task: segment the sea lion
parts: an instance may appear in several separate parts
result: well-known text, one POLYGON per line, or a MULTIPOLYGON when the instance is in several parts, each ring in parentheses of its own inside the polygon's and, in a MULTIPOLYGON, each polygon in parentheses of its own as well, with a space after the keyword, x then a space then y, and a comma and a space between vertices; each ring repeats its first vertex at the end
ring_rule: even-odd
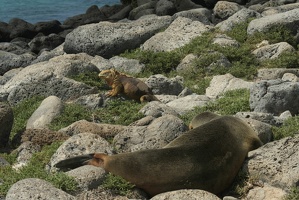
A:
POLYGON ((88 164, 98 166, 103 168, 107 171, 120 176, 142 189, 150 195, 153 196, 160 193, 181 189, 200 189, 208 191, 217 195, 228 188, 237 174, 248 152, 261 146, 262 144, 257 135, 247 124, 240 119, 232 116, 222 116, 195 128, 181 135, 164 147, 160 149, 143 150, 129 153, 124 153, 113 155, 109 155, 98 153, 68 159, 55 164, 59 168, 66 168, 74 166, 80 162, 83 164, 88 164))
POLYGON ((208 111, 201 113, 195 116, 191 121, 189 125, 189 129, 192 129, 202 125, 203 124, 208 122, 216 118, 217 117, 218 117, 220 116, 216 114, 208 111))

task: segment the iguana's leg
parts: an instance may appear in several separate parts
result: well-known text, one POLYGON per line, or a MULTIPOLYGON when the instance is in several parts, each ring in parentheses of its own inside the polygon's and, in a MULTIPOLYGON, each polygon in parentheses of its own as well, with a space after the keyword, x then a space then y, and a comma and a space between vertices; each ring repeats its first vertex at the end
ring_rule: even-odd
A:
POLYGON ((108 96, 112 97, 116 96, 121 93, 123 92, 123 85, 119 84, 115 85, 114 83, 112 86, 112 90, 109 91, 108 96))

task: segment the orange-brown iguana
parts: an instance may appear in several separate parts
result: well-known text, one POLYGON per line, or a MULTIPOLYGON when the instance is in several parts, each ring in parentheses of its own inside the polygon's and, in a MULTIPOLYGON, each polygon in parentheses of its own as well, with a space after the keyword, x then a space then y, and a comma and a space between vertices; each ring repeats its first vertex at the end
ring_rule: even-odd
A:
POLYGON ((151 90, 145 83, 138 79, 119 72, 114 69, 107 69, 109 70, 104 70, 99 73, 100 78, 105 80, 110 87, 113 89, 109 91, 108 96, 109 96, 113 97, 119 95, 117 94, 122 94, 126 96, 131 99, 133 99, 139 102, 159 101, 153 94, 151 90))

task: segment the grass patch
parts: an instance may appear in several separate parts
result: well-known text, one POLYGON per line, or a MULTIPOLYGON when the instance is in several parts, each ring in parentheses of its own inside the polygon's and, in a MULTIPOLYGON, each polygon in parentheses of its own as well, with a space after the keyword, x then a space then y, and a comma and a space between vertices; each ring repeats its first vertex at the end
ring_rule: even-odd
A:
MULTIPOLYGON (((50 182, 56 187, 65 191, 75 191, 77 187, 76 181, 72 178, 61 172, 59 173, 47 173, 45 169, 45 165, 49 163, 51 157, 57 149, 62 143, 52 143, 54 144, 44 146, 41 152, 35 153, 31 159, 28 165, 24 167, 17 171, 13 169, 9 166, 0 167, 0 176, 3 182, 0 186, 0 196, 5 196, 10 187, 15 183, 20 180, 28 178, 37 178, 45 180, 50 182)), ((8 156, 3 156, 6 157, 8 156)))
POLYGON ((39 96, 35 96, 35 97, 30 98, 22 101, 12 108, 13 109, 14 117, 14 121, 11 133, 10 138, 13 138, 18 132, 23 131, 26 127, 27 121, 33 113, 39 106, 44 98, 44 97, 39 96))
POLYGON ((144 104, 133 101, 117 99, 110 99, 112 100, 108 101, 106 106, 102 108, 100 108, 94 111, 94 115, 96 119, 103 123, 115 124, 124 125, 128 125, 135 121, 140 119, 145 116, 142 114, 138 112, 144 105, 144 104))
POLYGON ((102 185, 103 187, 103 188, 112 190, 117 193, 124 196, 128 195, 134 187, 134 185, 130 183, 121 177, 119 176, 114 175, 110 173, 109 173, 104 181, 102 185))
POLYGON ((85 73, 80 73, 74 76, 70 76, 69 78, 73 79, 79 82, 82 82, 92 87, 95 87, 99 89, 99 90, 106 89, 104 90, 108 89, 108 87, 105 81, 104 81, 98 77, 98 73, 96 72, 83 72, 85 73))
POLYGON ((293 136, 299 132, 299 116, 295 116, 290 118, 285 121, 284 122, 282 126, 278 127, 273 126, 272 129, 274 135, 274 139, 276 140, 280 140, 279 139, 291 136, 293 136))
POLYGON ((189 124, 193 117, 203 112, 209 111, 212 112, 222 115, 233 115, 240 111, 250 111, 249 100, 250 93, 249 90, 245 89, 239 89, 237 90, 227 91, 223 96, 215 101, 209 102, 206 106, 200 107, 198 107, 182 116, 182 118, 186 124, 189 124))
POLYGON ((65 104, 64 109, 61 115, 54 119, 49 126, 50 129, 56 131, 68 126, 77 121, 82 120, 84 119, 88 121, 92 121, 92 111, 89 109, 77 104, 72 104, 65 104))
POLYGON ((299 198, 299 187, 297 186, 298 187, 293 187, 290 192, 291 193, 287 194, 285 198, 283 199, 286 200, 298 200, 299 198))

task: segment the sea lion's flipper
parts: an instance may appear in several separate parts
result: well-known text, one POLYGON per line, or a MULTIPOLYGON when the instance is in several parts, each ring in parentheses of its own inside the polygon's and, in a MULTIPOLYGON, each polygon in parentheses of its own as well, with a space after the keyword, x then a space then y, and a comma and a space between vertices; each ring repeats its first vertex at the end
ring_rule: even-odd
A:
POLYGON ((91 165, 104 168, 104 162, 105 158, 109 155, 107 155, 103 153, 96 153, 92 156, 94 157, 90 160, 87 160, 85 163, 89 165, 91 165))
POLYGON ((63 170, 73 169, 87 164, 89 163, 89 161, 93 159, 95 154, 93 153, 91 154, 89 154, 77 156, 73 157, 60 161, 54 165, 55 167, 60 169, 63 170))

